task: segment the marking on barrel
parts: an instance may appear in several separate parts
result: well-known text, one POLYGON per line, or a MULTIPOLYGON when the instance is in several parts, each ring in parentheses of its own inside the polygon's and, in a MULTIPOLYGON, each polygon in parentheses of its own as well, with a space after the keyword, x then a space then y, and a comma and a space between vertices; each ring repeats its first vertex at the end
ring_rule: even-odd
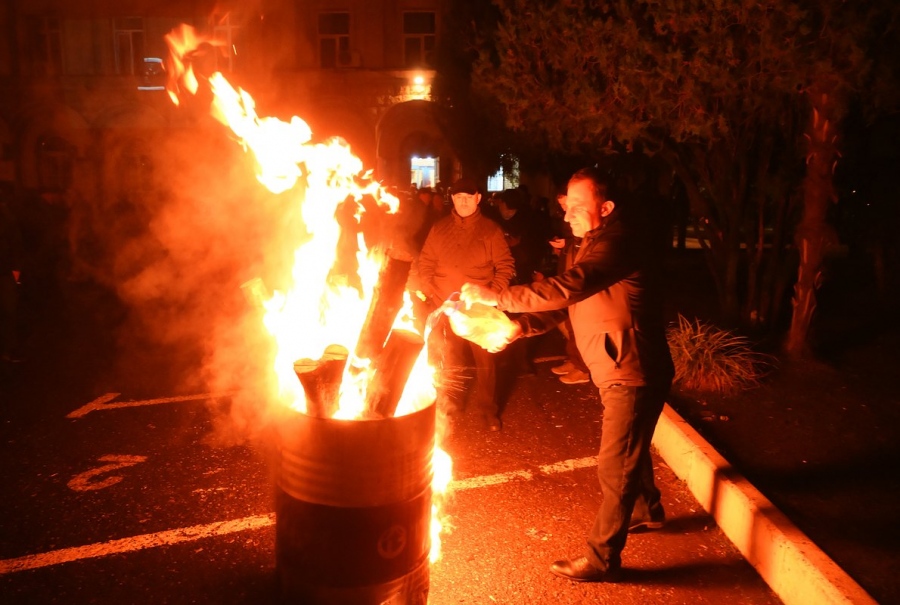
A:
POLYGON ((65 418, 80 418, 91 412, 161 404, 199 400, 205 400, 232 395, 238 391, 234 390, 217 393, 208 393, 152 399, 133 401, 127 401, 112 403, 108 403, 120 395, 120 393, 108 393, 99 397, 78 409, 68 414, 65 418))
POLYGON ((401 525, 393 525, 380 536, 377 545, 378 555, 385 559, 393 559, 403 552, 406 547, 407 541, 407 532, 401 525))
POLYGON ((111 476, 101 481, 92 482, 92 479, 96 476, 105 473, 132 466, 146 461, 148 457, 142 456, 118 455, 105 455, 97 460, 101 462, 109 462, 107 464, 79 474, 69 481, 67 486, 74 491, 90 491, 102 489, 116 484, 124 478, 118 475, 111 476))
MULTIPOLYGON (((85 559, 125 553, 226 535, 238 532, 265 528, 275 524, 275 513, 269 513, 236 519, 142 535, 14 558, 0 560, 0 575, 45 567, 85 559)), ((520 480, 532 480, 536 473, 526 469, 497 474, 470 478, 451 482, 452 489, 461 490, 475 489, 520 480)), ((563 473, 596 465, 596 456, 567 460, 538 467, 538 473, 549 474, 563 473)))

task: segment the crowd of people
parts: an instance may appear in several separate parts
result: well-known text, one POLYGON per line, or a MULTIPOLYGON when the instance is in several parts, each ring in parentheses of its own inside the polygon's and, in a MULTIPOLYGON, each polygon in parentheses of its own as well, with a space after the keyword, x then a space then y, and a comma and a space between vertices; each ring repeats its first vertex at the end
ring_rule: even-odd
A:
MULTIPOLYGON (((577 242, 563 217, 565 196, 561 194, 555 202, 530 194, 525 185, 488 194, 472 179, 462 178, 446 189, 419 187, 401 196, 400 210, 393 221, 389 254, 395 264, 399 259, 408 270, 408 289, 412 292, 419 328, 443 304, 459 293, 464 283, 473 281, 501 291, 512 285, 523 284, 555 275, 561 270, 565 254, 577 242)), ((431 332, 432 365, 440 369, 438 388, 439 409, 451 417, 458 415, 469 405, 481 416, 487 429, 498 432, 502 427, 500 406, 498 400, 498 371, 506 379, 535 372, 533 361, 533 341, 523 340, 513 343, 501 355, 494 355, 453 333, 447 322, 438 318, 431 332)), ((589 383, 589 374, 574 344, 571 326, 561 325, 560 330, 569 344, 565 362, 551 369, 565 385, 589 383)))
MULTIPOLYGON (((482 418, 487 431, 502 430, 502 411, 497 398, 498 368, 517 373, 532 372, 529 338, 558 328, 567 339, 566 362, 551 369, 565 384, 594 383, 603 409, 597 471, 603 499, 588 535, 584 555, 554 562, 551 572, 573 581, 613 581, 617 577, 628 532, 663 527, 665 515, 653 474, 649 445, 675 373, 666 340, 660 284, 660 247, 651 243, 655 231, 629 213, 629 201, 611 196, 602 175, 595 169, 576 171, 554 202, 531 195, 522 187, 486 195, 472 179, 458 179, 444 192, 421 188, 400 197, 400 209, 394 216, 373 214, 360 225, 351 219, 352 200, 336 214, 348 231, 341 244, 352 254, 358 229, 388 252, 391 281, 415 296, 417 321, 430 327, 429 353, 438 372, 438 411, 452 418, 470 407, 482 418), (455 334, 443 310, 449 300, 466 308, 477 303, 503 312, 512 328, 488 349, 455 334)), ((21 300, 20 282, 30 282, 50 299, 54 292, 39 285, 57 263, 41 261, 41 250, 60 250, 60 245, 37 245, 40 232, 28 225, 63 224, 61 220, 21 220, 6 195, 0 201, 0 361, 13 364, 20 359, 17 324, 21 300)), ((335 268, 336 273, 353 274, 353 266, 335 268)), ((31 212, 55 205, 34 203, 31 212)))
POLYGON ((569 580, 581 582, 608 582, 617 580, 628 532, 658 529, 665 523, 665 514, 655 482, 650 451, 651 439, 675 374, 666 336, 661 287, 661 248, 654 244, 654 226, 629 209, 632 200, 613 196, 598 169, 586 168, 574 173, 554 204, 529 196, 525 188, 508 189, 486 197, 476 182, 465 178, 455 181, 445 196, 418 189, 401 204, 392 254, 409 264, 406 286, 419 303, 420 321, 432 327, 428 348, 437 371, 437 410, 451 418, 463 411, 465 394, 487 430, 500 431, 502 426, 496 395, 498 359, 505 355, 517 372, 529 371, 529 338, 559 328, 568 341, 566 362, 551 369, 567 384, 593 382, 603 409, 597 471, 603 498, 588 534, 584 555, 555 561, 550 572, 569 580), (498 329, 490 340, 468 340, 455 334, 447 317, 477 304, 502 311, 510 328, 498 329), (467 390, 461 387, 468 379, 475 382, 467 390))

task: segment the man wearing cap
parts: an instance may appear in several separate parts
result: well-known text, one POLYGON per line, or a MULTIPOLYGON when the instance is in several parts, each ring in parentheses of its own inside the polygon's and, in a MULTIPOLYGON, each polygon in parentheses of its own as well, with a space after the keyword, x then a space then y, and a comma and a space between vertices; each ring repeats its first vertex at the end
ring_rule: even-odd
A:
MULTIPOLYGON (((450 214, 435 223, 428 235, 410 276, 410 286, 419 298, 428 302, 432 308, 437 308, 467 282, 480 285, 490 291, 499 292, 506 288, 515 273, 514 260, 500 227, 480 212, 481 195, 477 184, 471 179, 464 178, 456 181, 449 190, 454 207, 450 214)), ((494 356, 477 345, 454 335, 443 316, 432 332, 431 347, 436 345, 443 357, 438 382, 438 404, 443 407, 443 411, 451 415, 457 411, 450 390, 460 391, 460 378, 458 373, 463 366, 465 351, 471 352, 475 367, 475 386, 470 401, 482 415, 487 428, 495 432, 501 428, 496 397, 496 368, 494 356)))
POLYGON ((570 316, 578 348, 599 391, 603 410, 597 472, 603 499, 588 537, 584 556, 556 561, 551 567, 552 573, 574 581, 605 582, 617 579, 628 530, 661 528, 665 519, 659 491, 655 486, 650 450, 651 439, 675 372, 667 342, 660 286, 661 265, 653 247, 646 242, 649 231, 634 228, 620 205, 607 198, 606 186, 596 168, 579 170, 568 182, 565 220, 571 225, 574 237, 583 237, 580 249, 570 251, 563 273, 531 284, 514 286, 499 294, 476 284, 466 284, 461 291, 461 301, 495 306, 499 309, 524 314, 516 317, 518 327, 507 339, 544 333, 570 316))

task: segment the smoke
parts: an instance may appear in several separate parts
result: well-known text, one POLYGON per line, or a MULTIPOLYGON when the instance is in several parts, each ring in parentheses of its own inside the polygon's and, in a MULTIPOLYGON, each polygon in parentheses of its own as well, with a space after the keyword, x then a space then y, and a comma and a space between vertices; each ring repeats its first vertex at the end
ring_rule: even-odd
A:
POLYGON ((216 423, 232 441, 253 435, 263 427, 267 418, 266 394, 273 392, 271 372, 274 346, 262 323, 261 310, 245 299, 240 284, 259 277, 273 290, 285 287, 290 275, 293 251, 305 233, 299 215, 300 202, 296 191, 274 196, 256 180, 252 158, 210 117, 188 127, 167 129, 142 138, 137 146, 133 138, 110 142, 100 187, 92 191, 82 185, 70 219, 77 273, 114 291, 126 311, 118 325, 115 379, 156 394, 163 389, 179 393, 231 393, 230 421, 216 423))

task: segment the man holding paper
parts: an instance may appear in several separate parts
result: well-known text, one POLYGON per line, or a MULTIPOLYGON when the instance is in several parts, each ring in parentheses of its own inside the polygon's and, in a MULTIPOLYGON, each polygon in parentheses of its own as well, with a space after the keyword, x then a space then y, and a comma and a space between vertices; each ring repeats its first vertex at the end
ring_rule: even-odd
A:
POLYGON ((621 566, 621 555, 629 530, 660 528, 666 519, 654 481, 650 449, 651 439, 670 387, 674 370, 667 342, 659 277, 660 265, 653 253, 659 248, 643 240, 650 230, 633 229, 623 207, 607 197, 607 188, 599 172, 589 167, 574 174, 568 184, 565 220, 571 225, 574 236, 583 238, 580 247, 570 250, 563 273, 531 284, 513 286, 499 293, 471 282, 463 286, 460 299, 466 304, 481 303, 514 313, 516 327, 503 344, 491 343, 495 351, 514 339, 545 333, 570 316, 577 346, 599 391, 604 410, 597 473, 604 497, 588 537, 585 556, 557 561, 551 567, 552 573, 574 581, 614 582, 621 566))

